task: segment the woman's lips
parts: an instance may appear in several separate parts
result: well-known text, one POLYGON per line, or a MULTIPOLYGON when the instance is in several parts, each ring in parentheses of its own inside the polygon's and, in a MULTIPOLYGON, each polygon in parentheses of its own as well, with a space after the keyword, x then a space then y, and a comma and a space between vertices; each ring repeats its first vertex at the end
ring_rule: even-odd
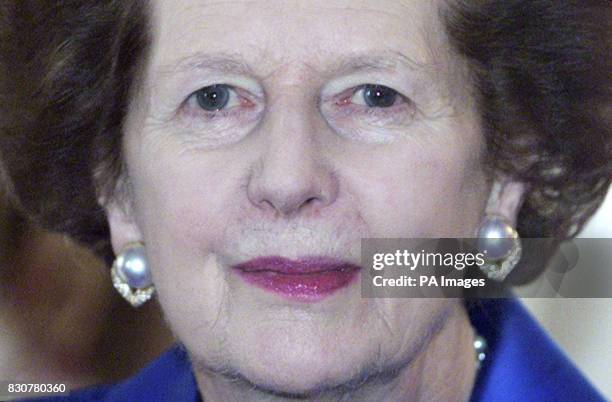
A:
POLYGON ((253 285, 289 298, 304 301, 316 301, 350 284, 358 275, 360 266, 344 261, 327 257, 310 257, 293 260, 276 256, 261 257, 238 264, 232 267, 239 276, 247 282, 253 285))

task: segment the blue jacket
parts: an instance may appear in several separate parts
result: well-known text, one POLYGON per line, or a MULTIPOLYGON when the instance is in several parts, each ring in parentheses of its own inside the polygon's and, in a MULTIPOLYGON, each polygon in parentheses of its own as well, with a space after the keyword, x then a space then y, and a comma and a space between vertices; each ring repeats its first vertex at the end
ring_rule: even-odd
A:
MULTIPOLYGON (((487 341, 489 349, 487 356, 479 372, 470 402, 594 402, 605 401, 584 378, 529 314, 517 299, 485 299, 467 303, 471 321, 476 329, 487 341)), ((68 396, 39 399, 46 401, 163 401, 176 402, 201 400, 186 352, 178 343, 143 369, 136 375, 118 384, 98 386, 75 391, 68 396)))

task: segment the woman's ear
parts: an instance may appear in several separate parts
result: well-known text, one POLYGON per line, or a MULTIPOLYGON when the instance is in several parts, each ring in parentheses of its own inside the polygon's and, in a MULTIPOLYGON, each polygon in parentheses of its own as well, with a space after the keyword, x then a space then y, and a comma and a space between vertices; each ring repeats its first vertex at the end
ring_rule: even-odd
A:
POLYGON ((487 214, 501 215, 509 221, 513 227, 516 227, 518 213, 523 203, 528 187, 525 183, 510 180, 502 177, 494 180, 492 184, 485 212, 487 214))
POLYGON ((110 201, 100 200, 99 201, 105 211, 110 230, 112 248, 116 256, 124 249, 126 245, 130 243, 143 241, 141 232, 137 224, 134 216, 133 209, 129 202, 114 198, 110 201))

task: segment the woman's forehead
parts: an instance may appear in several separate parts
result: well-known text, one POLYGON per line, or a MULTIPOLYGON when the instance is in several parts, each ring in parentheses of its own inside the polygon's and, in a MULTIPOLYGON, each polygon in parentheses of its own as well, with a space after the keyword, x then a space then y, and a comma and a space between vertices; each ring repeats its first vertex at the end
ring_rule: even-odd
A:
POLYGON ((181 1, 181 8, 169 1, 155 0, 153 13, 154 41, 152 63, 156 71, 167 73, 191 65, 200 65, 207 60, 216 67, 227 70, 245 70, 265 77, 286 66, 299 64, 301 69, 312 70, 320 74, 335 73, 342 68, 361 67, 378 63, 383 67, 414 67, 432 64, 432 46, 443 44, 442 28, 438 18, 437 1, 423 0, 369 0, 279 1, 273 0, 243 1, 217 1, 191 0, 181 1))

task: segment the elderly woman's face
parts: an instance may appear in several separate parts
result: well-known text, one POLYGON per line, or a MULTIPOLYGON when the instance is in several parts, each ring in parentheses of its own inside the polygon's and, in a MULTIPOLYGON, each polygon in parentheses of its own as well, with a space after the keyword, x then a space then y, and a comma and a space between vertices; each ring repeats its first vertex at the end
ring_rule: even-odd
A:
POLYGON ((110 216, 114 246, 119 250, 125 241, 141 238, 145 242, 159 298, 169 323, 196 363, 238 374, 260 385, 295 391, 345 382, 365 370, 388 367, 414 357, 432 329, 457 300, 361 299, 359 274, 350 264, 360 264, 360 237, 469 237, 478 223, 486 200, 485 181, 480 161, 482 141, 475 112, 468 99, 464 70, 451 54, 438 17, 438 3, 430 1, 333 0, 301 2, 188 0, 181 2, 154 0, 152 54, 145 73, 144 91, 135 98, 125 130, 125 152, 132 189, 134 223, 110 216))

